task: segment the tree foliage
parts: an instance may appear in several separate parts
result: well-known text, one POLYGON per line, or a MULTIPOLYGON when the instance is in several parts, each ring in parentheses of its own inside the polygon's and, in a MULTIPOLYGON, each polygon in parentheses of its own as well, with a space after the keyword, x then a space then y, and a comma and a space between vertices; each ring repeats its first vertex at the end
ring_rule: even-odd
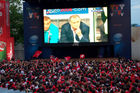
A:
POLYGON ((135 27, 139 24, 133 24, 130 26, 135 27))
POLYGON ((23 8, 22 1, 23 0, 8 0, 10 4, 9 10, 10 16, 10 28, 11 36, 14 37, 15 41, 15 44, 22 43, 24 42, 24 38, 23 33, 24 35, 23 26, 23 10, 22 6, 23 8))

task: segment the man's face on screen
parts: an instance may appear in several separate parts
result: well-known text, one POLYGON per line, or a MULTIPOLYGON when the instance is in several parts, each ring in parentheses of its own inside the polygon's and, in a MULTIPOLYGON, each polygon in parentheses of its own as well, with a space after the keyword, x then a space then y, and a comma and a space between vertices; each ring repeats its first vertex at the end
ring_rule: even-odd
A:
POLYGON ((50 20, 44 20, 44 29, 45 31, 49 29, 51 22, 50 20))
POLYGON ((72 17, 70 21, 70 24, 72 28, 76 30, 76 29, 80 28, 80 21, 81 21, 79 17, 72 17))

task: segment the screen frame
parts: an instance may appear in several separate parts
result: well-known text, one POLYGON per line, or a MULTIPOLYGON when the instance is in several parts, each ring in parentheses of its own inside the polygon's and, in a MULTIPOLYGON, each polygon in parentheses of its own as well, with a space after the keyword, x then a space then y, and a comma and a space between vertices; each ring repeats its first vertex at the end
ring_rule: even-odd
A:
MULTIPOLYGON (((110 28, 109 30, 110 22, 109 18, 110 19, 109 13, 110 15, 109 10, 109 5, 104 5, 106 6, 95 6, 81 7, 74 7, 77 8, 88 8, 103 7, 107 7, 107 16, 108 24, 107 22, 108 26, 107 24, 108 31, 107 40, 105 43, 104 41, 100 42, 88 42, 74 43, 58 43, 60 42, 56 43, 45 43, 44 38, 44 12, 42 13, 43 15, 43 22, 42 20, 43 26, 43 45, 49 47, 62 47, 77 46, 89 46, 104 45, 109 45, 110 43, 110 28)), ((42 11, 44 11, 44 9, 68 9, 66 8, 43 8, 42 11)), ((68 8, 70 8, 69 6, 68 8)), ((72 6, 71 8, 73 8, 72 6)))

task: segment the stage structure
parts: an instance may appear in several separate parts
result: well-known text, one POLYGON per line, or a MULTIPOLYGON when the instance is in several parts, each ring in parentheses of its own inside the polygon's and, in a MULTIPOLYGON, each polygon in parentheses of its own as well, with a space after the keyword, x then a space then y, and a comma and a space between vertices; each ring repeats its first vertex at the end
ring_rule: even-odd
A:
POLYGON ((1 1, 0 2, 0 61, 2 61, 4 59, 11 60, 13 58, 14 54, 14 38, 12 37, 10 37, 10 27, 9 12, 9 2, 4 0, 3 0, 1 1))
MULTIPOLYGON (((32 58, 34 54, 37 50, 41 50, 43 52, 42 53, 39 58, 47 58, 51 55, 54 55, 58 57, 63 58, 66 56, 70 56, 74 58, 78 58, 80 54, 85 54, 87 58, 94 57, 122 57, 131 58, 131 34, 130 13, 130 0, 25 0, 24 7, 23 5, 24 13, 24 39, 25 55, 25 59, 27 60, 32 58), (107 18, 107 26, 104 27, 107 29, 107 34, 108 39, 104 40, 107 42, 100 42, 96 41, 96 33, 93 31, 97 31, 96 26, 97 25, 95 20, 97 16, 98 16, 102 16, 102 12, 101 15, 97 14, 97 15, 93 13, 91 16, 90 20, 94 21, 92 22, 88 20, 90 19, 86 19, 87 24, 91 27, 90 32, 94 32, 90 34, 90 40, 94 42, 86 43, 79 43, 81 44, 74 43, 70 43, 64 44, 60 43, 50 44, 44 42, 44 14, 47 15, 53 19, 54 24, 58 26, 59 30, 60 33, 62 29, 62 25, 61 26, 58 24, 63 24, 66 23, 65 19, 60 19, 61 15, 65 18, 67 18, 66 15, 67 14, 69 15, 73 13, 73 14, 78 13, 76 14, 83 15, 80 13, 87 13, 88 9, 92 9, 102 9, 101 11, 104 9, 107 9, 107 17, 104 13, 105 16, 101 18, 104 23, 107 18), (87 11, 83 12, 80 12, 82 9, 87 11), (78 12, 74 12, 74 11, 78 11, 78 12), (92 24, 92 26, 90 25, 88 24, 92 24), (62 15, 64 14, 65 16, 62 15)), ((91 10, 91 12, 94 11, 98 12, 96 10, 91 10)), ((84 14, 87 15, 89 14, 84 14)))

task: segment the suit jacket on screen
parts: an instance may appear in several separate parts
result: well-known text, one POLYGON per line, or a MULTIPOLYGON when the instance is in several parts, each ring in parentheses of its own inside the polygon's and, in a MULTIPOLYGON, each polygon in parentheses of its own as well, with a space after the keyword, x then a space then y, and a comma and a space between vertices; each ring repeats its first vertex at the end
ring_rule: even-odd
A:
MULTIPOLYGON (((60 43, 73 43, 74 41, 74 39, 73 32, 69 23, 67 23, 63 25, 61 31, 60 43)), ((89 42, 89 25, 88 27, 85 23, 81 22, 80 24, 80 28, 83 36, 81 40, 78 42, 89 42)))

